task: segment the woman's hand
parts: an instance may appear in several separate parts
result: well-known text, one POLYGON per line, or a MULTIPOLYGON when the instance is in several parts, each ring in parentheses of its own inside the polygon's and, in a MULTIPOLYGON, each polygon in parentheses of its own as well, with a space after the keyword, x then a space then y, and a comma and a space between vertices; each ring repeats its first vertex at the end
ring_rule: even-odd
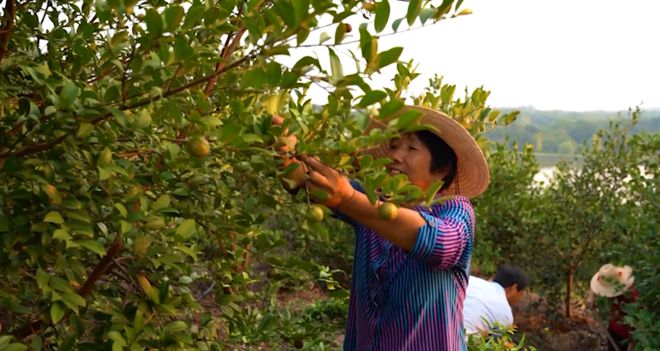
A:
MULTIPOLYGON (((306 167, 301 161, 294 157, 289 156, 289 152, 295 149, 295 146, 297 142, 297 138, 295 134, 289 134, 287 129, 284 129, 278 139, 278 145, 277 150, 283 161, 282 167, 285 168, 295 163, 299 166, 282 177, 284 186, 289 192, 294 193, 302 186, 305 177, 306 167)), ((280 126, 284 123, 284 118, 278 115, 273 115, 272 117, 271 124, 275 126, 280 126)))
MULTIPOLYGON (((295 149, 295 145, 297 144, 297 138, 295 134, 289 134, 288 129, 284 129, 281 136, 278 139, 278 143, 282 144, 278 148, 278 152, 287 153, 295 149)), ((284 118, 278 115, 273 115, 272 117, 271 124, 275 126, 280 126, 284 123, 284 118)))
POLYGON ((349 182, 348 178, 334 169, 322 163, 318 159, 303 155, 302 160, 309 168, 306 182, 309 187, 312 195, 315 189, 327 194, 327 198, 320 198, 314 199, 329 207, 335 207, 346 201, 349 201, 354 196, 356 191, 349 182))

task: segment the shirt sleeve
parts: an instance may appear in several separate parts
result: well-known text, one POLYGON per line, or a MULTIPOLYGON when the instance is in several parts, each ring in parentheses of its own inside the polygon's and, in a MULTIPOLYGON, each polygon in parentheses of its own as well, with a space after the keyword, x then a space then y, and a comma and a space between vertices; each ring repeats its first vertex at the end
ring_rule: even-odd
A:
MULTIPOLYGON (((353 219, 337 210, 336 208, 330 208, 332 212, 331 216, 338 219, 343 221, 350 225, 354 226, 357 224, 353 219)), ((354 180, 350 180, 350 184, 355 190, 359 192, 364 193, 364 191, 358 181, 354 180)))
POLYGON ((468 210, 461 206, 454 207, 447 213, 437 217, 431 214, 423 212, 419 212, 427 223, 419 229, 417 239, 409 254, 413 258, 420 260, 432 266, 437 269, 444 269, 452 267, 458 264, 467 246, 471 244, 472 238, 472 218, 468 210))

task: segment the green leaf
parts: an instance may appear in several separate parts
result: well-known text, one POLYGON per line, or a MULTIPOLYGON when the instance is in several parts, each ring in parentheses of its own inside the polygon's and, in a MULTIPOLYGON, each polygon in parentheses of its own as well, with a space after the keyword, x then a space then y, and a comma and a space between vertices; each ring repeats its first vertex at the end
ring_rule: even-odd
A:
POLYGON ((390 7, 389 0, 383 0, 378 3, 375 12, 375 20, 374 24, 376 32, 381 32, 385 27, 389 19, 390 13, 390 7))
POLYGON ((9 335, 3 335, 1 336, 0 337, 0 347, 3 346, 5 346, 9 344, 13 338, 13 336, 9 335))
POLYGON ((45 217, 43 221, 45 222, 59 224, 63 224, 64 220, 60 213, 55 211, 50 211, 45 217))
POLYGON ((120 220, 120 229, 122 234, 125 234, 129 232, 133 229, 133 225, 130 223, 126 221, 122 220, 120 220))
POLYGON ((52 323, 55 324, 59 322, 64 316, 65 312, 65 308, 63 304, 60 302, 54 302, 50 309, 50 314, 52 323))
POLYGON ((102 180, 107 180, 111 178, 113 176, 114 172, 111 170, 106 168, 100 167, 98 167, 99 175, 99 179, 102 180))
POLYGON ((169 195, 165 194, 159 197, 153 205, 153 207, 152 207, 154 211, 158 211, 166 208, 170 206, 171 199, 169 195))
POLYGON ((319 40, 319 45, 331 39, 330 35, 328 33, 324 32, 322 33, 321 34, 319 40))
POLYGON ((106 252, 105 253, 105 249, 98 241, 89 239, 91 240, 88 240, 76 241, 79 245, 93 252, 98 254, 100 256, 104 256, 106 252))
POLYGON ((343 69, 340 61, 333 49, 329 48, 329 53, 331 69, 331 81, 333 82, 337 82, 343 78, 343 69))
POLYGON ((394 100, 389 101, 381 106, 379 113, 379 118, 384 119, 389 116, 398 111, 399 109, 405 105, 406 104, 402 101, 398 99, 394 99, 394 100))
POLYGON ((165 23, 169 32, 174 32, 179 29, 181 21, 184 15, 184 11, 182 7, 177 5, 170 5, 164 12, 165 23))
POLYGON ((261 89, 267 82, 263 69, 257 67, 244 73, 242 77, 242 83, 241 81, 243 87, 247 88, 251 87, 257 89, 261 89))
POLYGON ((263 51, 263 56, 267 57, 281 55, 289 56, 289 50, 290 46, 288 45, 278 45, 280 46, 275 46, 268 48, 263 51))
POLYGON ((266 80, 269 86, 276 87, 279 82, 282 76, 282 69, 281 65, 276 62, 271 62, 265 66, 265 74, 266 80))
POLYGON ((340 44, 343 40, 345 36, 346 32, 346 24, 344 23, 339 23, 335 31, 335 42, 334 40, 335 45, 340 44))
POLYGON ((518 117, 519 111, 514 111, 503 116, 503 120, 505 125, 508 125, 514 122, 517 118, 518 117))
POLYGON ((185 331, 189 329, 187 324, 185 322, 181 321, 173 321, 164 326, 164 330, 168 333, 172 334, 185 331))
POLYGON ((39 288, 42 290, 50 289, 49 285, 50 277, 46 272, 41 269, 37 269, 36 276, 35 274, 35 279, 39 288))
POLYGON ((77 307, 83 307, 86 305, 86 301, 81 296, 76 293, 72 292, 68 292, 70 293, 66 293, 62 294, 62 300, 67 306, 68 307, 77 311, 77 307))
POLYGON ((367 168, 371 166, 374 160, 372 155, 367 154, 361 157, 359 162, 360 164, 360 168, 363 169, 367 168))
POLYGON ((398 129, 403 130, 415 124, 420 120, 422 116, 420 112, 416 111, 408 111, 399 117, 396 123, 396 125, 398 129))
POLYGON ((32 351, 39 351, 42 349, 43 345, 43 341, 41 337, 37 335, 33 335, 32 338, 30 345, 32 351))
POLYGON ((154 8, 150 8, 146 11, 144 20, 145 20, 147 26, 147 30, 152 36, 156 37, 160 37, 163 33, 163 19, 159 13, 154 8))
POLYGON ((406 17, 408 25, 411 26, 420 13, 422 5, 422 0, 410 0, 407 11, 406 17))
POLYGON ((55 106, 49 105, 51 106, 47 106, 44 111, 44 116, 49 116, 53 114, 57 111, 57 108, 55 106))
POLYGON ((183 61, 193 56, 194 52, 188 42, 185 38, 181 36, 176 36, 174 46, 175 60, 179 61, 183 61))
POLYGON ((367 30, 366 26, 361 25, 359 30, 360 34, 360 47, 363 58, 368 62, 372 62, 372 36, 367 30))
POLYGON ((111 331, 107 333, 108 338, 113 341, 112 347, 112 351, 123 351, 125 346, 127 346, 127 344, 125 340, 121 334, 119 332, 115 331, 111 331))
POLYGON ((435 10, 430 8, 425 8, 421 10, 419 16, 420 19, 422 24, 425 24, 428 19, 432 17, 435 13, 435 10))
POLYGON ((393 21, 392 26, 392 30, 395 32, 397 32, 399 27, 400 27, 401 22, 405 19, 404 18, 400 18, 393 21))
POLYGON ((114 206, 118 211, 122 217, 126 217, 128 214, 128 212, 124 205, 120 204, 121 203, 116 203, 114 206))
POLYGON ((58 229, 53 232, 53 237, 51 238, 60 240, 65 241, 71 240, 72 238, 68 232, 64 229, 58 229))
POLYGON ((283 19, 287 26, 293 28, 297 27, 298 23, 296 21, 296 17, 294 8, 289 1, 278 1, 274 3, 274 8, 279 16, 283 19))
POLYGON ((235 123, 230 123, 223 125, 220 131, 220 140, 224 143, 231 143, 240 133, 242 128, 239 124, 235 123))
POLYGON ((71 284, 67 281, 66 280, 56 276, 54 276, 50 278, 49 284, 51 288, 59 292, 65 293, 66 292, 72 292, 73 290, 71 284))
POLYGON ((382 68, 393 63, 397 61, 401 54, 403 50, 403 48, 401 47, 395 47, 380 53, 378 56, 378 68, 382 68))
POLYGON ((307 15, 309 11, 310 1, 308 0, 296 0, 292 2, 294 8, 296 24, 294 25, 296 26, 303 21, 303 20, 307 15))
POLYGON ((321 68, 321 66, 319 62, 316 58, 310 56, 306 56, 295 62, 297 63, 293 66, 292 71, 300 71, 304 70, 309 66, 316 66, 317 68, 321 68))
POLYGON ((95 127, 92 123, 82 122, 79 127, 77 132, 76 135, 77 138, 82 139, 86 138, 94 129, 95 127))
POLYGON ((19 343, 12 343, 2 347, 2 351, 25 351, 27 350, 27 346, 23 344, 19 343))
POLYGON ((494 110, 490 112, 488 116, 488 121, 492 123, 493 122, 499 117, 500 113, 500 111, 498 110, 494 110))
POLYGON ((362 107, 363 108, 369 106, 373 104, 381 101, 388 96, 387 95, 384 91, 378 90, 373 90, 371 91, 366 93, 362 98, 358 105, 358 107, 362 107))
POLYGON ((194 220, 192 219, 185 219, 179 226, 176 230, 176 234, 181 236, 185 239, 189 238, 190 236, 196 232, 196 224, 194 220))
POLYGON ((59 95, 59 102, 62 107, 70 107, 79 95, 81 90, 77 86, 70 82, 67 82, 62 89, 59 95))
POLYGON ((87 223, 91 223, 91 219, 87 213, 85 211, 81 210, 76 211, 64 210, 64 213, 68 218, 87 223))
POLYGON ((200 22, 204 15, 206 9, 204 5, 199 4, 195 4, 190 7, 186 12, 184 21, 183 25, 183 29, 187 29, 196 25, 200 22))
POLYGON ((73 221, 69 220, 68 222, 67 220, 67 226, 69 227, 70 231, 76 234, 82 235, 86 237, 90 237, 90 238, 94 236, 94 232, 91 224, 89 223, 82 222, 78 221, 73 221))

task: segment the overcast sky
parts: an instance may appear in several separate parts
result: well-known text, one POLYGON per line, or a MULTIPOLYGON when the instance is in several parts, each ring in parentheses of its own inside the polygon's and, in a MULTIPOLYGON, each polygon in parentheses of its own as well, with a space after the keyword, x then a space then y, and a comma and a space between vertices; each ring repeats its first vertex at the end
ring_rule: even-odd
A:
MULTIPOLYGON (((622 110, 641 104, 642 108, 660 108, 660 0, 465 0, 461 8, 471 8, 474 14, 440 22, 425 28, 380 38, 380 51, 392 46, 404 46, 403 60, 414 59, 419 65, 418 71, 428 77, 436 73, 444 76, 446 82, 471 89, 481 85, 491 91, 490 104, 497 107, 531 106, 545 110, 554 109, 580 111, 589 110, 622 110)), ((389 0, 392 5, 391 18, 404 17, 407 3, 389 0)), ((327 62, 327 50, 319 50, 319 57, 327 62)), ((416 90, 427 83, 425 78, 419 78, 416 90)), ((349 47, 342 47, 345 57, 349 47)))

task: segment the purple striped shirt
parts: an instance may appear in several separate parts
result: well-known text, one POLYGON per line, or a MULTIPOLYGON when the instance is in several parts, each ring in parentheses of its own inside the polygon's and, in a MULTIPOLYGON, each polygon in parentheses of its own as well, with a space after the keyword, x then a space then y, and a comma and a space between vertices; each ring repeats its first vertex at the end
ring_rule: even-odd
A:
POLYGON ((456 351, 467 350, 464 339, 463 320, 463 305, 469 274, 469 267, 472 250, 475 220, 473 208, 467 198, 458 196, 439 204, 434 205, 430 208, 416 207, 427 223, 419 230, 417 241, 410 252, 397 247, 366 226, 356 223, 339 214, 340 218, 354 225, 356 233, 356 249, 352 277, 348 320, 343 350, 375 351, 428 350, 439 350, 456 351))

